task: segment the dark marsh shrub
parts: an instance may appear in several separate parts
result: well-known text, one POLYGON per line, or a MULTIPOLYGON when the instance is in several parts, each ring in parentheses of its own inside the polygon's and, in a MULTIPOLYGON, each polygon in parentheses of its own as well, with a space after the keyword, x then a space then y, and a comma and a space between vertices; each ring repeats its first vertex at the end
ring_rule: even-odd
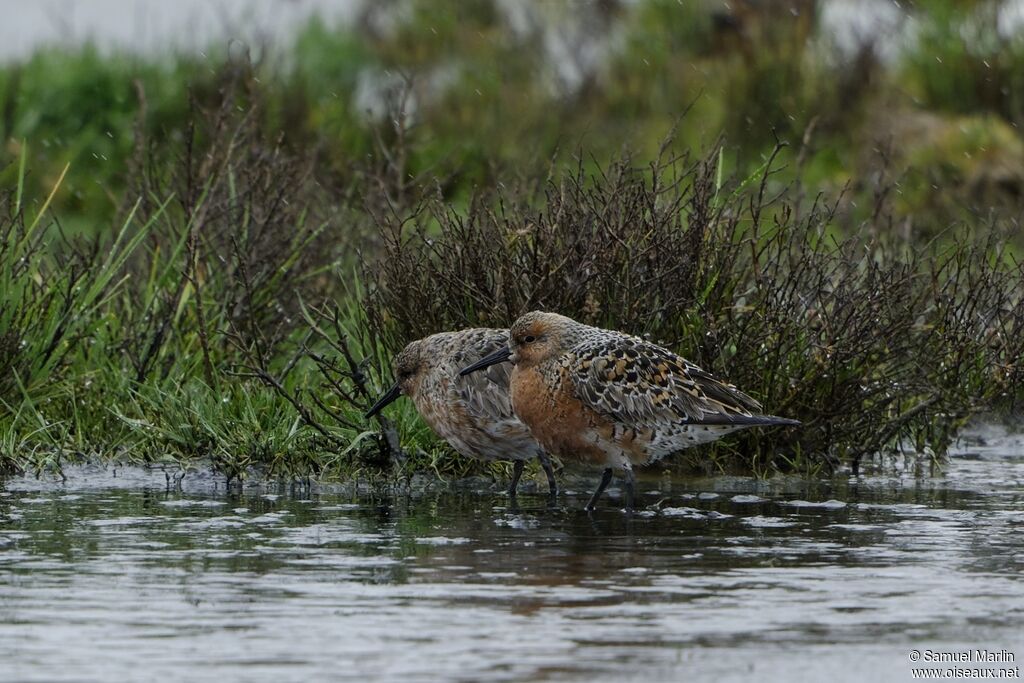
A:
POLYGON ((358 222, 346 213, 355 195, 335 187, 321 166, 315 145, 295 147, 270 125, 266 90, 259 80, 256 66, 246 58, 224 62, 209 83, 202 83, 189 97, 190 114, 183 128, 167 132, 158 140, 140 130, 133 164, 138 170, 128 197, 141 197, 141 214, 159 217, 146 241, 146 249, 133 261, 134 275, 142 282, 152 281, 149 272, 161 272, 164 279, 133 289, 125 315, 139 315, 124 327, 133 335, 124 345, 140 381, 165 359, 166 370, 176 354, 163 351, 171 335, 198 335, 209 376, 219 359, 232 356, 231 344, 247 345, 266 362, 277 353, 275 346, 303 325, 298 303, 301 297, 320 300, 340 293, 329 271, 351 251, 361 235, 358 222), (184 301, 189 315, 178 315, 184 301))
POLYGON ((910 446, 940 457, 963 422, 979 412, 1012 407, 1019 393, 1024 271, 1007 257, 994 233, 982 244, 950 233, 944 241, 910 246, 892 236, 883 192, 872 222, 841 238, 836 228, 838 202, 806 201, 800 186, 775 186, 771 162, 760 176, 729 184, 720 183, 715 155, 707 159, 671 158, 639 170, 623 159, 590 178, 581 166, 533 192, 527 185, 477 195, 465 212, 431 199, 407 214, 379 218, 384 247, 380 257, 368 265, 368 315, 375 332, 397 350, 404 342, 437 331, 477 325, 504 326, 531 309, 554 310, 587 323, 646 336, 686 356, 763 401, 766 412, 801 419, 802 429, 748 432, 684 459, 723 469, 791 468, 860 460, 863 456, 910 446))

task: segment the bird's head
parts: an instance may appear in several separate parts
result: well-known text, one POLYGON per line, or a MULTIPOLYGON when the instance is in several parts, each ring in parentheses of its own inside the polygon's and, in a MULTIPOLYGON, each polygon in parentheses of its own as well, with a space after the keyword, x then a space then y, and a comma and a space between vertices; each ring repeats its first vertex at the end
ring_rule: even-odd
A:
POLYGON ((414 396, 419 386, 422 369, 425 367, 422 340, 417 340, 408 344, 393 360, 393 367, 395 375, 395 383, 377 401, 366 414, 367 419, 379 413, 382 409, 402 395, 414 396))
POLYGON ((539 311, 533 311, 522 316, 513 323, 510 329, 510 338, 508 347, 500 350, 463 369, 460 374, 465 375, 493 364, 508 361, 520 367, 529 367, 562 354, 576 343, 581 325, 570 318, 554 313, 539 311))

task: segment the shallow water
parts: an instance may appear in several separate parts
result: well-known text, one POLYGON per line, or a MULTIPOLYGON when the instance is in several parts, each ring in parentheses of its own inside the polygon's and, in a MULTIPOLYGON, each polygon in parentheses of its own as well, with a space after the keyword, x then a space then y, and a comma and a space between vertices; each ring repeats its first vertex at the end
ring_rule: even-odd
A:
POLYGON ((733 477, 643 481, 645 510, 627 516, 610 499, 592 516, 579 511, 584 496, 566 496, 551 510, 541 497, 522 495, 516 510, 496 491, 469 488, 393 496, 260 488, 228 493, 214 477, 186 477, 183 491, 167 491, 160 472, 73 470, 67 483, 22 478, 0 483, 0 680, 379 680, 670 680, 747 681, 752 679, 911 680, 910 651, 984 649, 1014 653, 1016 663, 965 666, 1018 666, 1024 654, 1024 441, 991 433, 962 447, 944 473, 886 474, 811 482, 788 478, 765 481, 733 477))

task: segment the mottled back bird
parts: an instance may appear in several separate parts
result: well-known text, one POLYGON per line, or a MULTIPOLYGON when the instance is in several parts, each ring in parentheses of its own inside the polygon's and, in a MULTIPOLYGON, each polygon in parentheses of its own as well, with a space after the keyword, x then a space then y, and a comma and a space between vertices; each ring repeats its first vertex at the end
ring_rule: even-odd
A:
POLYGON ((532 312, 517 319, 510 329, 510 344, 462 370, 464 376, 506 361, 512 361, 511 392, 513 409, 546 451, 563 459, 605 467, 601 481, 586 508, 592 509, 612 478, 613 468, 623 469, 628 507, 632 507, 635 485, 633 467, 652 463, 670 454, 703 443, 714 441, 731 432, 754 426, 798 425, 798 421, 762 414, 759 402, 672 352, 646 340, 620 332, 591 327, 554 313, 532 312))
POLYGON ((395 384, 370 408, 366 416, 371 417, 402 395, 410 397, 421 415, 434 432, 464 456, 485 461, 509 460, 514 462, 513 477, 509 490, 509 495, 514 496, 526 461, 537 457, 547 477, 550 494, 556 496, 557 486, 550 460, 526 427, 513 412, 509 393, 510 367, 497 365, 467 377, 459 376, 458 372, 464 366, 498 350, 508 348, 508 330, 472 328, 459 331, 435 334, 410 343, 394 358, 395 384))

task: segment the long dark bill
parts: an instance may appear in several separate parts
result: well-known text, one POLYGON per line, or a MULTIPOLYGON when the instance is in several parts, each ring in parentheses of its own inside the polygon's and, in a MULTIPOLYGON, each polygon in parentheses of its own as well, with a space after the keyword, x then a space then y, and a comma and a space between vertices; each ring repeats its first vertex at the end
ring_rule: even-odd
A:
POLYGON ((385 407, 401 396, 401 388, 398 382, 391 386, 385 394, 379 398, 375 404, 369 409, 365 415, 367 419, 372 417, 381 411, 385 407))
POLYGON ((497 351, 462 369, 458 375, 465 376, 471 373, 489 366, 508 361, 511 355, 511 351, 507 346, 497 351))

